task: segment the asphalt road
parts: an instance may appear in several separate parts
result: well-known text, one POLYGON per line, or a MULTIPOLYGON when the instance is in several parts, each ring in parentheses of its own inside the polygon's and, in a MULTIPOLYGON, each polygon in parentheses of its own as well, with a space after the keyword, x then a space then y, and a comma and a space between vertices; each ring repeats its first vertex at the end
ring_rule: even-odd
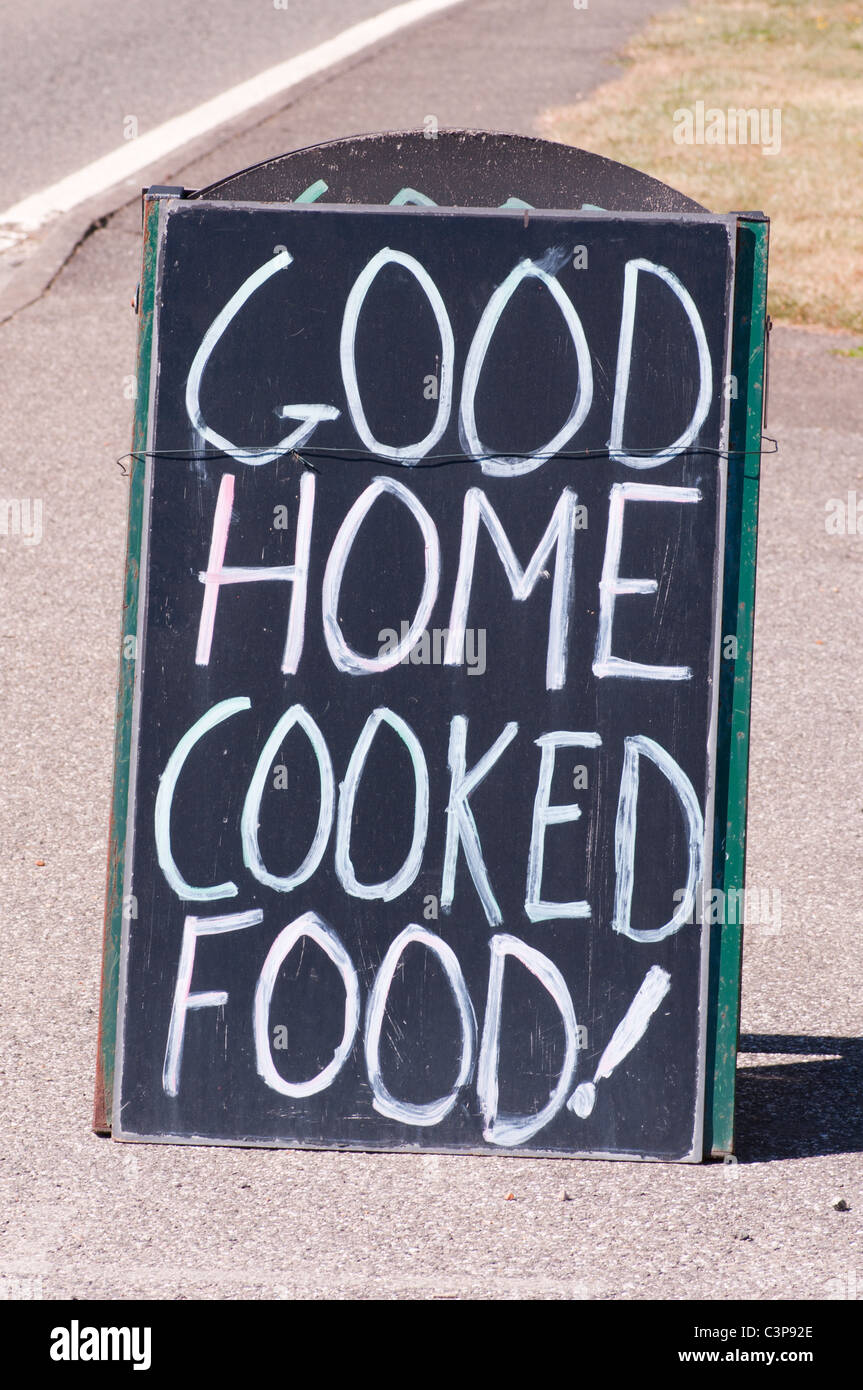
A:
POLYGON ((88 164, 127 140, 148 130, 277 63, 319 43, 353 23, 386 8, 386 0, 287 0, 283 6, 268 0, 153 0, 144 7, 129 0, 84 0, 59 7, 50 0, 34 0, 26 5, 5 6, 0 17, 0 129, 16 137, 4 138, 0 152, 0 203, 5 207, 88 164), (26 96, 27 121, 22 119, 22 102, 26 96))
MULTIPOLYGON (((781 929, 749 933, 745 954, 737 1164, 699 1166, 117 1145, 90 1132, 127 493, 116 459, 129 445, 132 409, 124 388, 134 365, 136 323, 128 304, 140 271, 139 214, 127 203, 81 244, 51 285, 0 326, 0 469, 3 496, 43 501, 43 536, 36 546, 0 537, 0 730, 4 789, 0 1161, 0 1279, 27 1281, 46 1298, 159 1298, 826 1299, 863 1282, 863 1067, 859 871, 863 806, 860 772, 863 645, 858 617, 863 537, 826 534, 825 503, 863 485, 863 363, 835 355, 849 340, 780 328, 773 336, 769 430, 781 448, 764 459, 751 774, 749 883, 781 894, 781 929)), ((613 49, 652 5, 610 3, 576 12, 560 1, 475 0, 309 85, 254 127, 165 164, 159 178, 199 186, 274 152, 361 129, 419 126, 427 113, 446 125, 501 126, 530 133, 543 107, 568 100, 613 72, 613 49)))

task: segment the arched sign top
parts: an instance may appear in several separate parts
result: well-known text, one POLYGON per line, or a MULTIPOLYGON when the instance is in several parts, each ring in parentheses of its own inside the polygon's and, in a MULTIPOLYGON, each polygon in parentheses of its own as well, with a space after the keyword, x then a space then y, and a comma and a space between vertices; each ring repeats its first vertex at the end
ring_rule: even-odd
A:
POLYGON ((276 156, 234 174, 188 196, 221 200, 265 202, 314 202, 475 207, 501 206, 667 213, 706 211, 700 204, 643 172, 591 152, 539 138, 496 132, 460 130, 423 130, 347 137, 276 156))

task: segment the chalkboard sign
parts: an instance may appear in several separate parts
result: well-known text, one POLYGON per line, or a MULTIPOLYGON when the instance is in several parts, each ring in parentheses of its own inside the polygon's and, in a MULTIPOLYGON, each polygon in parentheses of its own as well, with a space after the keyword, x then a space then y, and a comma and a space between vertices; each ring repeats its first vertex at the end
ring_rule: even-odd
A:
POLYGON ((732 315, 737 219, 700 214, 623 214, 269 205, 163 199, 158 217, 144 494, 136 639, 113 1130, 117 1137, 278 1145, 701 1158, 710 937, 702 906, 712 881, 732 315))

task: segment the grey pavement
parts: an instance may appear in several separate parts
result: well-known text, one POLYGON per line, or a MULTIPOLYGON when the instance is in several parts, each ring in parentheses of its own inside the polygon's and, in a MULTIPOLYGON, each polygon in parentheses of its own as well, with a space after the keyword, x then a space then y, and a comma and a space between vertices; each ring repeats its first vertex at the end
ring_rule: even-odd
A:
MULTIPOLYGON (((754 925, 745 946, 737 1163, 695 1166, 485 1157, 362 1154, 118 1144, 90 1133, 127 490, 115 460, 129 448, 136 323, 129 306, 141 262, 138 208, 128 204, 83 242, 48 289, 0 327, 0 492, 43 501, 42 543, 0 536, 0 751, 3 780, 2 1020, 0 1024, 0 1280, 40 1280, 44 1298, 824 1299, 863 1281, 863 917, 859 889, 863 796, 861 747, 863 534, 828 535, 824 504, 863 488, 863 360, 838 356, 854 339, 779 327, 773 335, 769 432, 780 444, 763 462, 751 772, 749 884, 782 894, 779 932, 754 925)), ((652 7, 630 0, 573 14, 566 4, 478 0, 315 82, 256 126, 161 170, 161 179, 196 187, 281 150, 359 130, 418 126, 431 113, 444 125, 502 126, 532 134, 544 106, 567 102, 613 72, 613 50, 652 7)))

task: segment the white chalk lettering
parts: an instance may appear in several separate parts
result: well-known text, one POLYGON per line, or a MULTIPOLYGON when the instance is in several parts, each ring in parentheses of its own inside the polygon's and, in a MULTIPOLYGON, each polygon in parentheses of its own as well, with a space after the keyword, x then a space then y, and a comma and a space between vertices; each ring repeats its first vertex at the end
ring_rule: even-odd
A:
POLYGON ((249 697, 236 697, 218 703, 199 718, 180 740, 170 758, 160 779, 156 800, 154 818, 157 856, 160 867, 171 888, 183 900, 210 901, 237 896, 238 886, 231 881, 204 887, 195 887, 186 882, 176 864, 172 853, 170 825, 172 803, 177 782, 188 757, 205 733, 233 715, 252 706, 249 697))
POLYGON ((479 525, 481 519, 490 535, 503 566, 515 600, 524 601, 533 592, 552 550, 556 548, 554 578, 549 618, 549 633, 546 670, 546 688, 561 689, 565 682, 568 650, 569 614, 573 583, 575 515, 577 495, 568 488, 563 490, 544 534, 525 570, 521 567, 496 513, 482 489, 472 488, 465 494, 459 561, 448 631, 445 664, 456 665, 462 662, 469 602, 473 581, 479 525))
POLYGON ((627 500, 663 503, 696 503, 702 499, 698 488, 674 487, 627 482, 613 485, 610 495, 609 518, 602 574, 599 585, 600 607, 593 673, 600 678, 614 676, 658 680, 688 680, 693 676, 689 666, 666 666, 635 662, 617 657, 611 654, 612 630, 616 598, 623 595, 656 593, 658 589, 658 580, 651 578, 620 578, 619 571, 623 533, 624 506, 627 500))
POLYGON ((545 1127, 564 1105, 575 1073, 578 1053, 578 1027, 571 997, 562 974, 549 958, 512 935, 498 934, 490 941, 491 959, 487 1001, 477 1074, 477 1093, 484 1120, 484 1136, 488 1142, 502 1146, 524 1143, 545 1127), (504 973, 506 956, 514 956, 540 981, 555 1002, 564 1024, 566 1042, 564 1059, 558 1082, 547 1103, 535 1114, 521 1116, 499 1115, 499 1059, 504 973))
POLYGON ((576 1089, 567 1103, 570 1110, 581 1118, 587 1118, 592 1112, 595 1104, 597 1082, 609 1078, 616 1067, 633 1049, 644 1035, 651 1018, 670 989, 670 975, 657 965, 650 968, 625 1015, 602 1054, 592 1082, 583 1082, 576 1089))
POLYGON ((450 947, 437 935, 415 924, 410 924, 395 939, 386 953, 375 981, 368 1004, 365 1040, 365 1053, 367 1072, 374 1096, 373 1105, 379 1113, 404 1124, 426 1126, 438 1124, 451 1111, 457 1100, 460 1089, 468 1083, 473 1071, 477 1025, 474 1011, 457 957, 450 947), (389 992, 396 969, 407 947, 414 942, 422 944, 436 955, 443 968, 458 1010, 461 1034, 461 1047, 459 1071, 450 1093, 431 1102, 416 1104, 398 1100, 391 1095, 382 1078, 380 1064, 380 1038, 389 992))
POLYGON ((359 275, 347 298, 343 318, 340 343, 341 371, 351 419, 359 436, 369 451, 379 457, 401 461, 419 461, 434 447, 446 430, 451 410, 455 348, 452 327, 441 295, 428 273, 418 261, 409 255, 386 248, 376 254, 359 275), (371 284, 384 267, 390 264, 400 265, 414 276, 427 298, 434 314, 441 340, 441 358, 438 406, 433 426, 424 438, 416 444, 397 446, 387 445, 376 439, 370 430, 361 399, 356 369, 355 346, 359 314, 371 284))
POLYGON ((244 863, 257 880, 281 892, 288 892, 307 880, 317 868, 324 853, 332 825, 335 797, 334 775, 331 760, 323 734, 314 720, 302 705, 293 705, 280 718, 263 748, 248 788, 241 819, 241 834, 244 863), (258 841, 259 819, 262 799, 270 766, 286 735, 295 724, 304 730, 314 751, 320 777, 320 810, 314 838, 305 859, 293 874, 281 877, 270 873, 263 864, 258 841))
POLYGON ((205 334, 197 351, 187 379, 185 402, 189 420, 198 433, 215 448, 229 455, 238 462, 258 466, 271 462, 290 450, 298 448, 308 440, 322 421, 336 419, 340 413, 335 407, 322 404, 280 406, 276 412, 280 417, 300 420, 298 427, 272 447, 239 447, 208 426, 204 420, 200 404, 200 391, 203 374, 212 353, 228 327, 252 294, 275 274, 292 264, 293 258, 286 249, 281 249, 247 278, 220 312, 205 334))
POLYGON ((627 261, 624 274, 624 285, 609 450, 615 460, 635 469, 655 468, 682 453, 693 444, 709 412, 712 396, 712 368, 709 350, 703 324, 692 297, 677 277, 668 269, 642 258, 627 261), (638 277, 641 272, 653 274, 669 287, 682 304, 696 340, 698 356, 699 384, 698 396, 691 420, 681 435, 670 445, 647 456, 627 454, 623 445, 624 423, 629 385, 636 306, 638 277))
POLYGON ((460 419, 460 436, 463 450, 481 461, 482 470, 489 475, 508 476, 524 475, 540 467, 575 435, 589 412, 593 395, 593 377, 589 350, 583 328, 571 300, 555 277, 547 273, 547 267, 558 269, 570 257, 568 252, 561 257, 551 251, 540 263, 526 258, 516 266, 491 296, 481 318, 468 351, 462 387, 460 419), (485 457, 488 451, 479 439, 476 424, 476 396, 482 370, 491 341, 505 307, 518 288, 527 279, 536 279, 548 290, 560 311, 575 347, 578 365, 578 383, 574 400, 567 420, 547 444, 525 457, 485 457))
POLYGON ((579 819, 582 813, 578 803, 550 806, 550 795, 557 747, 599 747, 602 741, 597 732, 557 731, 545 734, 535 741, 541 752, 541 763, 533 814, 527 876, 525 911, 532 922, 565 918, 588 918, 591 914, 590 903, 585 900, 556 903, 541 900, 541 890, 544 855, 545 833, 547 826, 566 823, 579 819))
POLYGON ((307 912, 284 928, 276 938, 267 956, 256 986, 253 1013, 257 1072, 269 1087, 280 1094, 297 1098, 313 1095, 327 1088, 341 1069, 352 1049, 359 1024, 360 1010, 360 996, 358 979, 351 959, 337 934, 313 912, 307 912), (303 1082, 288 1082, 276 1068, 272 1058, 269 1039, 269 1017, 271 1000, 279 970, 293 948, 303 936, 316 942, 334 964, 340 975, 345 989, 345 1014, 343 1036, 330 1062, 313 1077, 303 1082))
POLYGON ((286 566, 225 567, 224 560, 232 512, 235 480, 232 474, 225 474, 221 481, 214 520, 207 570, 199 573, 199 581, 205 585, 195 660, 198 665, 209 665, 217 604, 221 587, 226 584, 285 581, 293 584, 285 649, 281 669, 287 674, 296 674, 303 646, 310 548, 315 492, 314 474, 306 471, 301 477, 294 564, 286 566))
POLYGON ((440 900, 440 907, 447 912, 452 906, 455 889, 455 878, 459 843, 464 847, 465 858, 489 924, 498 926, 502 920, 500 908, 492 890, 485 865, 477 828, 468 799, 485 778, 517 732, 519 726, 513 721, 509 722, 492 746, 468 773, 466 767, 467 718, 457 715, 451 721, 448 761, 451 777, 450 791, 447 808, 447 828, 440 900))
POLYGON ((378 899, 389 901, 400 895, 412 884, 420 869, 428 830, 429 806, 429 775, 423 750, 414 732, 398 715, 385 708, 378 708, 369 717, 354 748, 340 791, 336 836, 335 867, 342 886, 352 896, 367 900, 378 899), (365 763, 376 732, 383 722, 395 731, 407 749, 414 772, 415 788, 413 836, 409 852, 398 872, 378 884, 360 884, 350 858, 350 842, 356 796, 365 763))
POLYGON ((177 1097, 184 1043, 186 1019, 188 1010, 224 1006, 228 999, 227 990, 190 993, 198 937, 241 930, 260 924, 263 919, 263 911, 255 910, 207 918, 187 916, 184 922, 182 942, 163 1069, 163 1089, 168 1096, 177 1097))
POLYGON ((635 941, 655 942, 675 933, 689 920, 703 869, 704 851, 704 822, 697 796, 689 779, 674 759, 655 741, 644 735, 626 737, 615 830, 615 854, 616 876, 613 929, 635 941), (688 850, 687 880, 683 893, 674 895, 677 906, 673 916, 658 928, 637 929, 630 925, 634 883, 636 821, 639 780, 639 760, 642 755, 648 757, 670 782, 683 810, 686 826, 688 850))
POLYGON ((326 642, 336 668, 354 675, 384 671, 398 664, 410 651, 425 628, 436 601, 440 579, 440 544, 437 531, 430 515, 410 490, 396 480, 379 476, 360 496, 349 511, 335 538, 326 567, 322 595, 323 623, 326 642), (342 633, 338 618, 339 597, 347 559, 360 527, 373 504, 384 494, 401 500, 418 523, 424 548, 425 575, 423 589, 415 616, 402 640, 390 650, 367 657, 358 654, 349 647, 342 633))

